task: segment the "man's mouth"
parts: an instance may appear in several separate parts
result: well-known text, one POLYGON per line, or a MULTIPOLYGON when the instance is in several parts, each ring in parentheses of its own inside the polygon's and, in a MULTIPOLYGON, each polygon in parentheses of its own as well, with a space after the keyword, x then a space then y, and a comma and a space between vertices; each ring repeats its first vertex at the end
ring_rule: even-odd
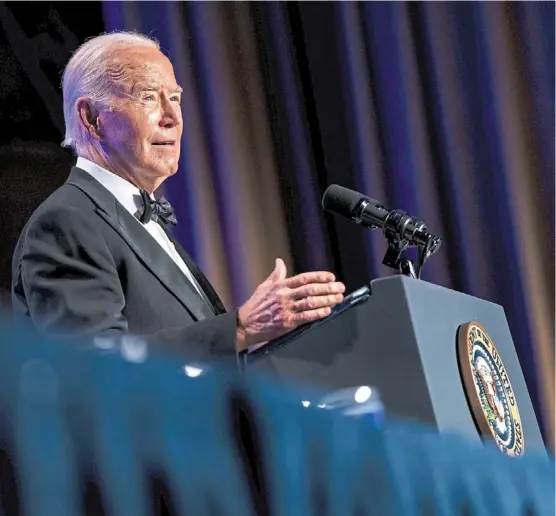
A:
POLYGON ((166 140, 166 141, 153 142, 152 145, 163 146, 173 146, 175 145, 175 141, 170 140, 166 140))

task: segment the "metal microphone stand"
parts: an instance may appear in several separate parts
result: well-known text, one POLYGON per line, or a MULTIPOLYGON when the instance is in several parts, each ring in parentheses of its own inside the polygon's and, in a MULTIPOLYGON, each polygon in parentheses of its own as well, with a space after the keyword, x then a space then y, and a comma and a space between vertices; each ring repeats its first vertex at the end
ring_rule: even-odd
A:
POLYGON ((417 279, 420 278, 423 265, 432 255, 438 251, 442 243, 441 239, 428 233, 424 222, 414 217, 410 217, 404 212, 400 210, 395 210, 390 213, 385 222, 382 229, 387 240, 388 246, 382 263, 403 275, 417 279), (416 263, 404 256, 404 251, 409 248, 418 248, 418 257, 416 263), (412 231, 407 231, 410 227, 412 231))

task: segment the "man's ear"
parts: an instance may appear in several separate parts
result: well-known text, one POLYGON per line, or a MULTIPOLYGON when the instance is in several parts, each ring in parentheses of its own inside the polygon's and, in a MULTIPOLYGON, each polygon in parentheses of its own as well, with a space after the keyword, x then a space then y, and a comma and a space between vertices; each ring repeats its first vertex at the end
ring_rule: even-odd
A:
POLYGON ((76 106, 80 121, 88 134, 95 139, 100 140, 102 139, 102 131, 100 126, 98 114, 94 108, 90 99, 85 97, 80 97, 76 102, 76 106))

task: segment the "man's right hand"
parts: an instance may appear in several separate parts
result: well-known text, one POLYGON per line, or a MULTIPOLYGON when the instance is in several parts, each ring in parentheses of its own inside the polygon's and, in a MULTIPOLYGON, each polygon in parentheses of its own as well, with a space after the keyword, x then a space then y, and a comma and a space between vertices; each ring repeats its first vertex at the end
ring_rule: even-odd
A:
POLYGON ((321 319, 329 315, 332 307, 342 301, 345 288, 343 283, 335 281, 335 277, 331 272, 321 271, 304 273, 288 278, 286 266, 282 259, 278 258, 274 270, 266 280, 258 286, 253 295, 238 311, 237 350, 242 351, 253 345, 272 340, 303 324, 321 319))

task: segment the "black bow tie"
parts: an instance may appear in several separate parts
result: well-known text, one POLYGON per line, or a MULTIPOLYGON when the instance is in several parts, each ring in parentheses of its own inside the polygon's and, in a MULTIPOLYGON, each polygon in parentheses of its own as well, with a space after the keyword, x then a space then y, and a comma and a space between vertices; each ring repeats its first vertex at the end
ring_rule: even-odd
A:
POLYGON ((144 224, 148 223, 151 220, 157 222, 159 219, 166 224, 170 223, 177 226, 177 220, 172 207, 168 201, 163 197, 161 197, 157 200, 153 200, 146 190, 141 190, 140 192, 143 203, 143 208, 138 210, 135 216, 144 224))

